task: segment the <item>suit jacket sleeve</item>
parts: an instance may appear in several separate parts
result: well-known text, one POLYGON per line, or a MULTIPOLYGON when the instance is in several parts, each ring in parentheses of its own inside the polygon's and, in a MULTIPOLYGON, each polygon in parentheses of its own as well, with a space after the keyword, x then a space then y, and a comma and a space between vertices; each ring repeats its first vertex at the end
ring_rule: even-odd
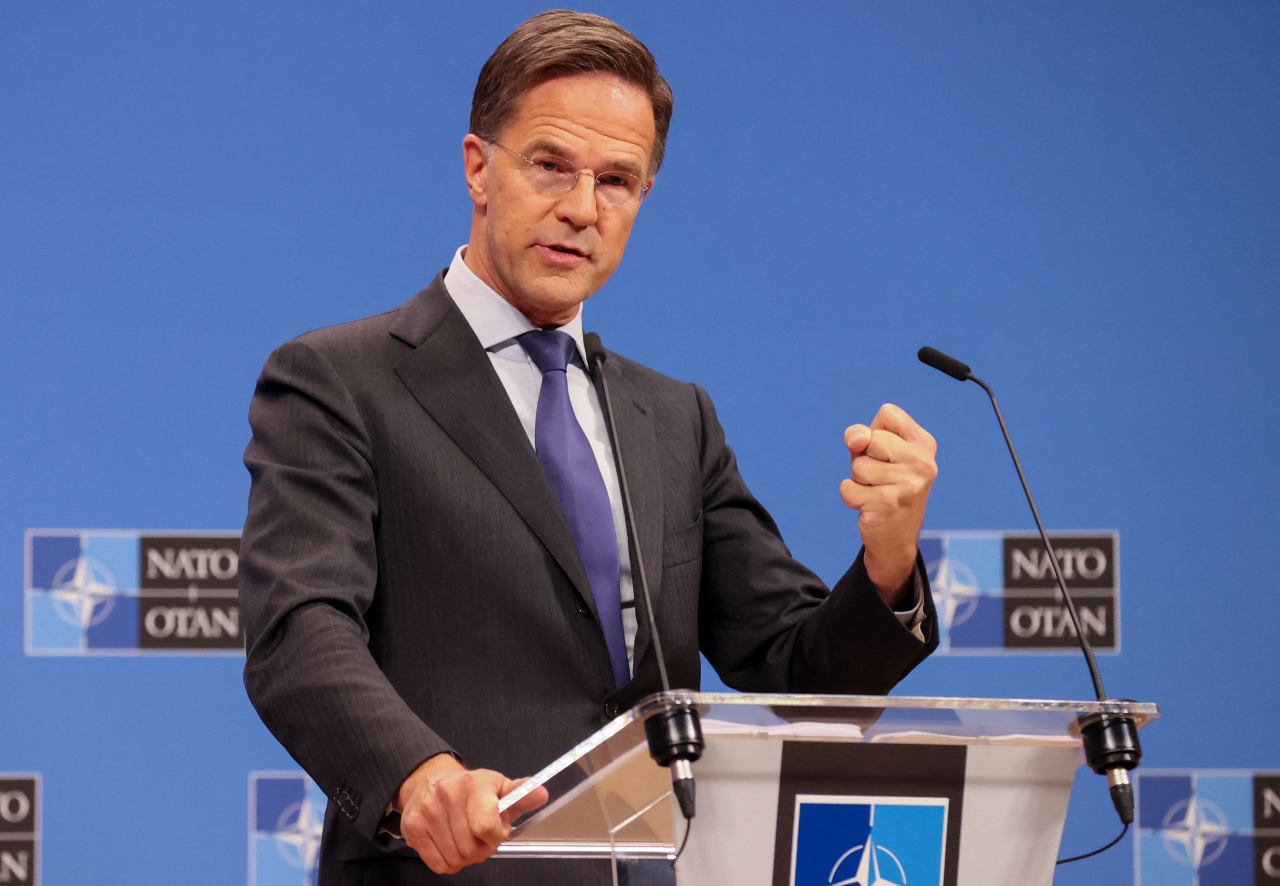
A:
POLYGON ((935 613, 922 560, 917 559, 915 579, 921 583, 925 616, 922 641, 904 626, 876 592, 863 564, 862 552, 832 590, 790 555, 772 518, 747 489, 706 392, 694 384, 702 423, 700 460, 703 488, 703 567, 699 614, 699 647, 727 685, 743 691, 830 694, 885 694, 938 645, 935 613))
POLYGON ((373 599, 378 573, 374 527, 380 513, 370 446, 357 405, 334 367, 314 348, 296 339, 275 351, 264 366, 249 410, 253 435, 244 457, 251 479, 248 513, 241 544, 240 593, 247 647, 244 681, 250 697, 266 726, 367 837, 373 838, 386 807, 404 780, 424 759, 451 748, 414 714, 382 673, 367 647, 368 632, 363 618, 373 599))

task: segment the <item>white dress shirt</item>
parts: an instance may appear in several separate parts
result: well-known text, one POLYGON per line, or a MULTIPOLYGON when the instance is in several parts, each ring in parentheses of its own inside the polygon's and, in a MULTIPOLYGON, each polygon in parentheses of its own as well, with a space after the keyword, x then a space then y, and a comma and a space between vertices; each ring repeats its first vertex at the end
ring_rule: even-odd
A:
MULTIPOLYGON (((464 262, 465 244, 457 250, 444 281, 446 289, 486 351, 532 445, 536 446, 535 428, 537 407, 543 375, 516 337, 536 329, 527 317, 477 277, 464 262)), ((594 452, 609 497, 620 558, 620 587, 623 625, 628 657, 634 673, 633 654, 637 623, 628 540, 618 478, 603 409, 586 369, 581 307, 574 318, 559 329, 572 337, 577 348, 566 370, 571 407, 594 452)), ((919 633, 921 601, 918 589, 911 610, 897 614, 900 621, 919 633)))

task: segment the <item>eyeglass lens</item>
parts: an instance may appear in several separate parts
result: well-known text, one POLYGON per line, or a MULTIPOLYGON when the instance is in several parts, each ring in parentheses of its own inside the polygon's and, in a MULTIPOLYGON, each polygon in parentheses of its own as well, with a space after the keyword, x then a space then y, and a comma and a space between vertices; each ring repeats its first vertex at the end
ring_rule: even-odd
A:
MULTIPOLYGON (((548 191, 567 191, 576 186, 581 173, 566 162, 555 157, 535 156, 526 165, 528 177, 538 186, 548 191)), ((606 172, 595 175, 595 191, 610 204, 620 206, 641 199, 643 187, 638 179, 625 173, 606 172)))

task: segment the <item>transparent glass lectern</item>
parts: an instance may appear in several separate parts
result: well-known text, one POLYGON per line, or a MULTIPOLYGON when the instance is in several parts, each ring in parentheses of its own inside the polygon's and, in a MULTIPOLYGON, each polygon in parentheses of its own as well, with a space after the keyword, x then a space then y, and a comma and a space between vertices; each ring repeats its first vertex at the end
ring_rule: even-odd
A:
MULTIPOLYGON (((650 759, 643 723, 648 715, 679 703, 698 708, 708 748, 694 768, 699 802, 689 845, 677 866, 679 884, 749 884, 800 883, 796 871, 805 864, 801 825, 807 802, 842 803, 868 809, 935 804, 944 827, 940 872, 930 872, 925 883, 1050 884, 1075 769, 1082 762, 1079 726, 1084 718, 1101 713, 1128 715, 1141 727, 1159 717, 1158 705, 1141 703, 897 697, 706 694, 675 691, 651 696, 563 755, 502 802, 503 809, 539 785, 548 788, 551 801, 519 822, 498 853, 510 857, 673 859, 685 827, 672 798, 669 772, 650 759)), ((915 883, 892 848, 873 848, 867 864, 888 866, 915 883)), ((899 882, 881 869, 882 882, 899 882)))

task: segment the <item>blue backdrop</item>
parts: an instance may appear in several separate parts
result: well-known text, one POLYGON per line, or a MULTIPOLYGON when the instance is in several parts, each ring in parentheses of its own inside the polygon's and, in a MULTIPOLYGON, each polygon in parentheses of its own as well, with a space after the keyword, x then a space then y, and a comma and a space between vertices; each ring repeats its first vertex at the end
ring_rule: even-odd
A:
MULTIPOLYGON (((1280 258, 1280 6, 1274 2, 885 3, 596 3, 652 47, 677 96, 667 160, 616 277, 586 305, 586 321, 612 348, 709 390, 753 489, 772 510, 795 554, 833 581, 858 549, 855 520, 836 494, 849 463, 840 433, 888 400, 904 406, 940 440, 940 470, 926 526, 937 529, 1027 529, 1030 519, 985 398, 914 361, 922 343, 958 354, 998 390, 1050 527, 1118 529, 1123 551, 1124 652, 1102 662, 1112 693, 1161 703, 1166 717, 1143 735, 1151 766, 1280 767, 1276 584, 1270 560, 1280 540, 1276 451, 1280 258)), ((248 483, 241 461, 251 386, 269 350, 299 332, 393 308, 430 280, 468 235, 469 205, 459 167, 474 77, 491 50, 537 3, 73 3, 10 1, 0 5, 0 499, 0 770, 44 772, 45 883, 222 884, 244 882, 247 772, 294 767, 246 702, 237 658, 25 658, 22 643, 22 531, 30 526, 222 530, 242 524, 248 483)), ((1087 673, 1076 658, 934 658, 899 688, 910 694, 1088 698, 1087 673)), ((1093 849, 1116 831, 1102 782, 1079 778, 1063 851, 1093 849)), ((1124 848, 1060 872, 1058 883, 1132 883, 1131 855, 1124 848)))

